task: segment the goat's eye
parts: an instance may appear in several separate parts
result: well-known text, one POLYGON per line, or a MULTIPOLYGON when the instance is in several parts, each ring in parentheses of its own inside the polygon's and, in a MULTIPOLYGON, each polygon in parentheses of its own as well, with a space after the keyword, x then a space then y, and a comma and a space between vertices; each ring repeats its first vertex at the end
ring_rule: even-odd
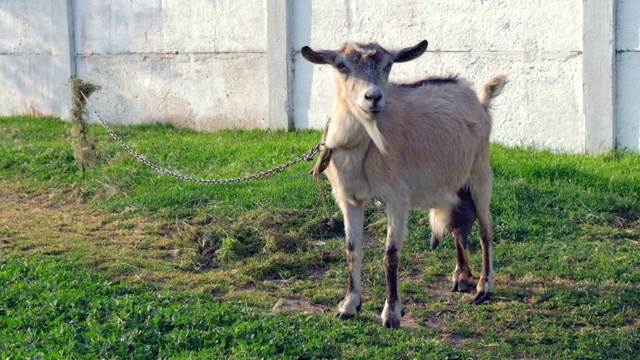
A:
POLYGON ((350 70, 344 63, 341 63, 336 65, 336 69, 340 72, 344 74, 348 74, 350 70))

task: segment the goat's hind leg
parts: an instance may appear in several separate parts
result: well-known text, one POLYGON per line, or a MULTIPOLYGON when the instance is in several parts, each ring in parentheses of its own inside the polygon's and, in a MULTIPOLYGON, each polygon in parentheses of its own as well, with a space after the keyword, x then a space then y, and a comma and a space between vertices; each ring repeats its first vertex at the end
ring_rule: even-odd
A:
POLYGON ((477 177, 473 181, 473 185, 471 189, 471 194, 475 205, 480 226, 480 235, 483 257, 483 261, 482 270, 476 288, 476 297, 473 299, 472 304, 480 304, 487 300, 493 294, 495 283, 495 275, 493 267, 493 223, 490 211, 490 202, 492 194, 492 175, 488 166, 482 177, 477 177))
POLYGON ((457 258, 457 262, 452 279, 453 284, 452 291, 457 292, 464 292, 468 290, 469 281, 472 275, 469 258, 468 237, 470 233, 474 222, 476 218, 476 210, 468 188, 465 187, 459 190, 457 194, 459 201, 454 206, 448 207, 432 208, 430 211, 430 220, 432 232, 431 241, 431 249, 435 250, 444 237, 453 232, 457 258))
POLYGON ((346 245, 346 253, 349 269, 349 280, 347 293, 344 299, 340 302, 337 316, 343 320, 349 319, 357 315, 361 308, 362 301, 361 274, 361 268, 363 256, 362 242, 364 219, 364 208, 362 202, 351 202, 347 201, 340 204, 343 214, 345 223, 346 245))
POLYGON ((460 200, 458 204, 451 211, 449 227, 452 229, 455 243, 457 262, 452 279, 453 284, 452 291, 457 292, 464 292, 468 291, 469 281, 472 276, 470 263, 468 243, 468 237, 476 218, 476 211, 475 206, 468 188, 462 188, 457 194, 460 200))

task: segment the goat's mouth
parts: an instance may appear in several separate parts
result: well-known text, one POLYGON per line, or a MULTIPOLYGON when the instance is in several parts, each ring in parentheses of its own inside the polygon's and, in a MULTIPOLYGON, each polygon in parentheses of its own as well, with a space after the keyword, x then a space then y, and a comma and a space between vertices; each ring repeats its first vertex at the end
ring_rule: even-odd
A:
POLYGON ((382 107, 369 108, 371 107, 367 108, 361 108, 362 111, 366 117, 376 119, 374 118, 378 118, 382 112, 384 108, 382 107))

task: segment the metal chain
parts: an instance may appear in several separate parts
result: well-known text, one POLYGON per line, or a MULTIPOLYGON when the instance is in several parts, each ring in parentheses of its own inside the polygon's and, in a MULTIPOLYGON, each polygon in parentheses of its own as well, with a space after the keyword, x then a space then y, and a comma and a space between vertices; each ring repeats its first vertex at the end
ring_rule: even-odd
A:
POLYGON ((92 106, 88 104, 88 99, 81 90, 80 93, 85 100, 85 103, 113 138, 128 152, 141 162, 159 172, 184 181, 205 184, 212 184, 221 185, 239 183, 252 180, 265 178, 273 175, 299 163, 304 160, 308 161, 312 161, 317 153, 321 151, 321 147, 325 144, 321 142, 304 155, 272 169, 254 174, 236 178, 228 179, 205 179, 195 178, 179 174, 158 165, 148 160, 143 156, 128 146, 106 123, 99 115, 92 106))

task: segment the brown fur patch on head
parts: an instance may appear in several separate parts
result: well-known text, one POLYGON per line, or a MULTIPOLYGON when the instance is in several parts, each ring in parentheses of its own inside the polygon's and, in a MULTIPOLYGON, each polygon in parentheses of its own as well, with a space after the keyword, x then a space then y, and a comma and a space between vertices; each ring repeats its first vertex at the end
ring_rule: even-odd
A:
POLYGON ((359 64, 365 61, 371 60, 378 65, 382 62, 385 56, 390 54, 378 44, 374 42, 370 43, 362 43, 350 42, 342 45, 338 50, 339 53, 348 58, 355 64, 359 64))

